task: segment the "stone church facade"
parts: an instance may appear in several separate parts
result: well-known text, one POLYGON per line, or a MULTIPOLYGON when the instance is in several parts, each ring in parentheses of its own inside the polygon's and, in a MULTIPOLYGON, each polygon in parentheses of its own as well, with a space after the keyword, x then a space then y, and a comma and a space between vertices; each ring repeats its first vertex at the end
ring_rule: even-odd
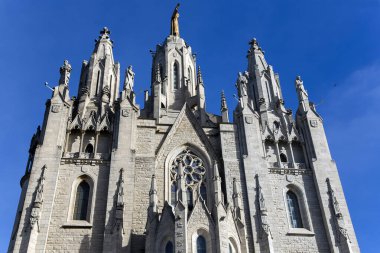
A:
POLYGON ((299 102, 296 114, 285 108, 278 75, 266 61, 263 51, 254 38, 249 44, 247 70, 239 74, 236 83, 238 103, 230 115, 223 92, 221 96, 221 113, 217 116, 206 111, 205 84, 191 47, 180 37, 178 23, 178 7, 172 17, 172 33, 153 51, 151 90, 145 92, 143 109, 136 103, 134 89, 134 73, 131 66, 126 70, 122 91, 119 93, 120 64, 115 62, 112 50, 114 46, 106 27, 101 32, 89 61, 83 61, 77 97, 69 97, 70 65, 66 60, 60 70, 59 86, 54 87, 51 98, 47 101, 44 121, 32 138, 26 172, 21 181, 22 190, 8 252, 170 252, 175 253, 321 252, 360 252, 335 163, 331 157, 324 130, 323 121, 309 97, 301 78, 295 78, 295 87, 299 102))

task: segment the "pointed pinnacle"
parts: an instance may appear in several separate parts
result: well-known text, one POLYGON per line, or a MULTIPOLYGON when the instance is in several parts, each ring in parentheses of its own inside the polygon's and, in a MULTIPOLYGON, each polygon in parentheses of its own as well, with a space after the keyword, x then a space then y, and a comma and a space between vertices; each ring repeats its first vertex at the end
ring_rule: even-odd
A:
POLYGON ((149 193, 150 195, 153 194, 157 193, 157 191, 155 175, 153 173, 151 180, 151 187, 149 193))
POLYGON ((160 83, 161 83, 162 79, 161 81, 160 65, 159 62, 156 67, 155 76, 155 82, 160 83))
POLYGON ((221 95, 221 111, 229 110, 228 109, 227 104, 224 92, 224 90, 222 90, 221 95))
POLYGON ((197 80, 198 84, 203 84, 203 80, 200 66, 198 66, 197 80))

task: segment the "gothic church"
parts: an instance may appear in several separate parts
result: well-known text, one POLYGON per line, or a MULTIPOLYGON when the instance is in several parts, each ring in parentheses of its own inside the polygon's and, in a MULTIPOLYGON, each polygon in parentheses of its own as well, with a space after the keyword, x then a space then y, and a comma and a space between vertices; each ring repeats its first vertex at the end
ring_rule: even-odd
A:
POLYGON ((60 68, 59 85, 53 88, 52 96, 47 102, 43 124, 32 137, 26 171, 21 180, 22 189, 8 252, 48 252, 205 253, 291 253, 300 252, 343 253, 360 252, 336 166, 331 157, 323 126, 323 121, 309 97, 301 77, 295 77, 295 89, 300 104, 294 116, 291 110, 285 108, 278 75, 266 61, 263 51, 255 39, 249 42, 247 70, 239 73, 236 83, 238 103, 230 114, 223 92, 221 98, 220 116, 206 112, 205 84, 191 48, 180 35, 178 5, 171 19, 171 32, 153 53, 150 91, 145 91, 143 108, 137 104, 134 89, 134 73, 131 66, 126 71, 120 93, 120 64, 115 62, 110 31, 105 27, 101 32, 89 61, 83 61, 77 97, 69 97, 69 86, 71 67, 67 60, 60 68))

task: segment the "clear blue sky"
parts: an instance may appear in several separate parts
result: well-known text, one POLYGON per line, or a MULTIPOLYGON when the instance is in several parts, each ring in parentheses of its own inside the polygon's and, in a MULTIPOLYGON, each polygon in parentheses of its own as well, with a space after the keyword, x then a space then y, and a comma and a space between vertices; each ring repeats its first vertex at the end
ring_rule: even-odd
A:
MULTIPOLYGON (((379 252, 380 202, 378 194, 379 188, 380 169, 378 160, 380 137, 377 130, 380 124, 380 59, 380 0, 309 0, 305 1, 287 0, 255 0, 213 1, 189 0, 181 2, 180 15, 180 28, 181 34, 197 54, 197 63, 201 65, 206 88, 206 100, 208 111, 219 113, 220 90, 226 90, 229 107, 234 109, 236 102, 231 95, 235 93, 234 83, 238 72, 246 69, 246 53, 249 39, 255 36, 266 53, 266 59, 280 75, 286 106, 295 111, 297 103, 294 88, 294 77, 300 74, 312 100, 318 104, 318 111, 322 114, 332 154, 337 163, 356 232, 362 252, 379 252)), ((114 55, 123 69, 132 64, 136 73, 135 88, 138 94, 138 101, 142 101, 142 91, 149 87, 151 62, 149 51, 164 40, 169 31, 170 16, 177 1, 162 0, 100 1, 72 1, 23 1, 1 0, 0 7, 1 38, 0 43, 0 76, 2 91, 0 105, 3 110, 1 119, 0 144, 1 163, 0 178, 1 205, 0 210, 0 252, 6 252, 15 215, 20 192, 19 181, 24 172, 30 139, 36 128, 42 122, 45 102, 50 96, 50 92, 42 85, 46 81, 55 86, 59 77, 59 69, 64 59, 68 59, 73 67, 70 86, 72 95, 76 95, 81 62, 89 58, 99 31, 104 26, 109 26, 114 44, 114 55)))

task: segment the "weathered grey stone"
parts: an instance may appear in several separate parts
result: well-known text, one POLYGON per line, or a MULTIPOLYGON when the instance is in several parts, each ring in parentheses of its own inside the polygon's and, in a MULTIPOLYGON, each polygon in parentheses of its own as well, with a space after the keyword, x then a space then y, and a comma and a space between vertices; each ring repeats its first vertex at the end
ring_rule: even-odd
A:
POLYGON ((278 76, 266 62, 263 52, 254 38, 248 52, 248 70, 239 74, 236 84, 240 100, 233 114, 233 123, 229 121, 227 105, 223 93, 221 101, 221 116, 206 113, 204 85, 200 69, 196 73, 196 61, 191 49, 178 34, 168 36, 163 45, 158 45, 153 57, 152 86, 150 95, 146 92, 144 110, 135 103, 134 74, 129 67, 123 90, 119 94, 120 66, 114 62, 109 29, 103 28, 90 60, 83 63, 77 99, 69 99, 69 82, 71 67, 66 60, 61 69, 60 83, 54 90, 52 98, 48 101, 43 125, 33 137, 26 173, 22 180, 22 192, 8 252, 166 252, 197 252, 197 243, 204 238, 206 252, 360 252, 335 163, 331 157, 323 127, 323 121, 309 100, 301 78, 296 78, 296 88, 300 104, 295 118, 285 109, 278 76), (297 198, 297 205, 289 199, 290 190, 297 198), (81 183, 88 185, 88 192, 78 190, 81 183), (88 205, 83 210, 78 203, 88 205))

